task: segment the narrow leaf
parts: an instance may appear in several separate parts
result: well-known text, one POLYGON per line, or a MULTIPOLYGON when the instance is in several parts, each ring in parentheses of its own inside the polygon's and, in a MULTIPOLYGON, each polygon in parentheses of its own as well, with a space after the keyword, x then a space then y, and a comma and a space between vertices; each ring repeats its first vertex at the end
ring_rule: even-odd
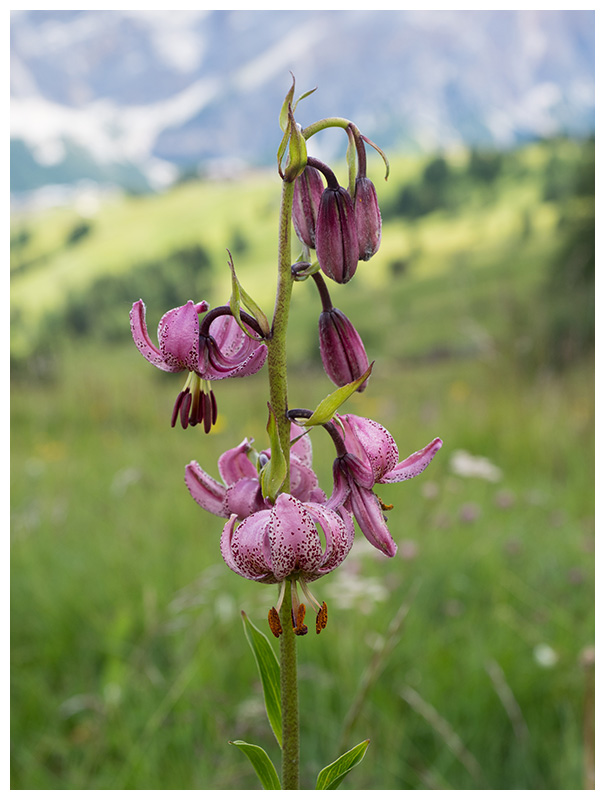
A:
POLYGON ((301 95, 299 97, 296 101, 293 106, 293 111, 295 111, 297 106, 300 101, 306 98, 312 94, 317 90, 317 87, 314 87, 314 88, 305 92, 301 95))
POLYGON ((280 747, 282 743, 282 719, 280 689, 280 670, 278 661, 272 648, 266 636, 257 628, 253 625, 244 612, 242 613, 245 635, 252 650, 256 661, 262 685, 267 716, 273 732, 280 747))
POLYGON ((318 775, 316 790, 332 790, 337 788, 347 774, 358 764, 363 760, 370 739, 364 741, 342 755, 332 763, 322 769, 318 775))
POLYGON ((290 106, 288 110, 289 120, 288 129, 290 133, 288 160, 284 174, 284 180, 288 182, 293 182, 304 169, 307 163, 307 154, 306 141, 302 133, 302 129, 295 121, 292 109, 290 106))
POLYGON ((261 490, 264 498, 269 498, 270 502, 274 502, 285 480, 287 472, 287 465, 285 457, 281 448, 277 426, 274 413, 269 403, 269 418, 267 426, 267 430, 271 446, 271 457, 262 469, 260 473, 261 490))
POLYGON ((338 409, 370 376, 374 362, 372 363, 360 378, 339 388, 322 400, 318 405, 309 419, 301 422, 306 426, 323 425, 330 421, 338 409))
POLYGON ((289 109, 291 107, 294 95, 295 85, 295 79, 293 74, 292 76, 292 85, 285 98, 284 102, 280 111, 279 120, 280 128, 285 133, 288 127, 289 109))
POLYGON ((229 255, 229 265, 232 276, 232 292, 229 304, 234 317, 238 324, 245 334, 251 338, 256 339, 257 337, 248 330, 242 322, 240 312, 242 303, 254 317, 258 323, 265 336, 270 335, 270 327, 266 316, 262 310, 249 294, 242 287, 237 277, 231 253, 227 251, 229 255))
POLYGON ((277 772, 267 753, 259 746, 247 743, 241 740, 238 740, 229 742, 245 753, 252 765, 262 785, 265 790, 281 790, 281 786, 277 772))

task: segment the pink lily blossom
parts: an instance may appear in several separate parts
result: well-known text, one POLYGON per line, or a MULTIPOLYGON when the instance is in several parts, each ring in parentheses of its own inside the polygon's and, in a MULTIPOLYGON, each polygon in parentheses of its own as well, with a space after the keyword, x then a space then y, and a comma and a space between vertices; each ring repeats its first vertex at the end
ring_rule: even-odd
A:
MULTIPOLYGON (((185 305, 170 310, 161 318, 158 328, 158 347, 150 340, 146 323, 146 310, 143 301, 139 300, 133 304, 130 314, 131 329, 134 341, 139 351, 153 365, 166 372, 190 372, 187 380, 174 405, 171 422, 173 428, 179 416, 183 428, 203 423, 205 432, 209 432, 217 417, 216 399, 210 385, 211 381, 254 374, 263 366, 267 353, 266 345, 246 334, 231 315, 228 307, 221 307, 209 312, 200 326, 199 315, 209 310, 206 300, 196 304, 190 300, 185 305)), ((253 336, 255 325, 247 325, 253 336)))
POLYGON ((279 636, 282 630, 278 612, 288 583, 292 592, 292 622, 295 633, 301 635, 308 631, 304 623, 305 605, 299 601, 296 586, 298 582, 307 600, 317 609, 316 632, 320 632, 327 624, 327 605, 316 601, 306 585, 336 569, 347 556, 353 544, 354 528, 352 518, 347 509, 334 510, 321 503, 303 503, 288 493, 281 493, 272 508, 259 511, 248 517, 236 527, 237 515, 233 513, 224 527, 220 544, 223 557, 228 567, 242 577, 263 583, 282 584, 277 607, 269 611, 269 624, 274 635, 279 636), (318 532, 317 525, 323 533, 323 542, 318 532))
MULTIPOLYGON (((240 445, 225 452, 219 457, 218 468, 223 484, 204 471, 196 461, 190 462, 185 469, 185 482, 193 499, 205 510, 220 517, 229 518, 233 513, 240 520, 269 507, 262 495, 258 470, 248 456, 253 453, 252 440, 245 439, 240 445)), ((293 496, 302 502, 324 503, 326 499, 324 492, 319 488, 317 477, 311 466, 312 458, 311 444, 308 436, 299 437, 304 431, 298 426, 292 423, 291 434, 293 441, 290 452, 290 491, 293 496)), ((271 457, 271 450, 266 450, 257 455, 261 464, 271 457)))
POLYGON ((444 443, 438 438, 400 462, 398 449, 393 437, 385 428, 375 421, 353 415, 344 415, 339 418, 345 433, 344 446, 346 451, 334 461, 334 491, 329 503, 330 507, 338 508, 341 504, 351 510, 360 528, 370 543, 390 557, 395 555, 397 547, 387 527, 384 511, 389 510, 375 494, 373 488, 377 483, 384 484, 408 480, 422 473, 444 443))

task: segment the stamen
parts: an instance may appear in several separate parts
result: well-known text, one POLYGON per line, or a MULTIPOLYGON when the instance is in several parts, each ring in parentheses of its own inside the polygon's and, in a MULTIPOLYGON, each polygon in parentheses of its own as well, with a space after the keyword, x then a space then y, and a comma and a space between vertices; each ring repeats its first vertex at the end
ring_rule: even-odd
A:
POLYGON ((283 601, 285 595, 286 583, 285 579, 281 584, 276 609, 279 614, 283 601))
POLYGON ((295 635, 304 635, 308 632, 308 628, 304 623, 306 608, 304 604, 299 602, 296 586, 296 581, 292 580, 291 583, 292 607, 292 623, 295 635))
POLYGON ((202 414, 204 427, 204 431, 206 434, 210 432, 212 425, 212 420, 211 401, 209 395, 206 394, 206 392, 202 392, 201 396, 201 400, 203 409, 202 414))
POLYGON ((188 417, 192 399, 191 394, 189 388, 187 388, 184 393, 181 406, 180 413, 181 424, 184 430, 188 427, 188 417))
POLYGON ((283 631, 280 620, 278 612, 274 606, 269 610, 268 617, 268 621, 270 629, 274 636, 277 638, 281 635, 283 631))
POLYGON ((304 594, 311 604, 315 609, 319 610, 321 609, 321 605, 317 599, 313 595, 308 588, 305 581, 301 578, 299 578, 300 584, 304 594))
POLYGON ((186 390, 182 390, 177 396, 174 406, 171 419, 171 427, 175 427, 176 422, 186 390))
POLYGON ((304 635, 308 633, 308 627, 304 623, 304 619, 306 611, 306 606, 302 603, 298 607, 296 617, 296 622, 294 626, 294 633, 297 635, 304 635))
POLYGON ((327 626, 328 614, 327 605, 324 601, 317 615, 316 620, 316 633, 318 634, 327 626))
POLYGON ((389 511, 393 509, 394 508, 394 504, 385 504, 382 500, 378 495, 376 495, 382 510, 385 511, 389 511))

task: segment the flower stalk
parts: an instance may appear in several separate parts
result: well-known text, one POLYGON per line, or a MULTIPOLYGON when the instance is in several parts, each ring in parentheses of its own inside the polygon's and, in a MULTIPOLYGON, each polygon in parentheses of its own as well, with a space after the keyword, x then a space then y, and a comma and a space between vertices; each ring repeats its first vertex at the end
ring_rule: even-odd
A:
POLYGON ((280 683, 282 714, 282 790, 299 790, 299 772, 300 752, 296 641, 296 637, 292 624, 292 594, 289 580, 282 601, 280 618, 283 631, 280 637, 280 683))

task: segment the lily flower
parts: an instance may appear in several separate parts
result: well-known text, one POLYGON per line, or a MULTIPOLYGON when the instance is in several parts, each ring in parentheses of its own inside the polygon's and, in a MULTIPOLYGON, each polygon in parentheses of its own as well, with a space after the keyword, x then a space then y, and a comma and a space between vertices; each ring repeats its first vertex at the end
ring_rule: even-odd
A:
MULTIPOLYGON (((150 340, 146 323, 146 310, 143 300, 133 303, 130 315, 131 331, 138 350, 149 362, 165 372, 189 372, 188 377, 174 405, 171 422, 173 428, 179 416, 183 428, 203 423, 205 432, 209 432, 217 417, 217 407, 211 381, 254 374, 263 366, 267 353, 267 346, 243 332, 227 307, 219 307, 208 313, 200 326, 199 315, 209 310, 206 300, 196 304, 191 301, 164 314, 158 326, 158 347, 150 340)), ((252 317, 245 320, 251 334, 258 329, 252 317)))
MULTIPOLYGON (((225 452, 218 458, 218 468, 223 484, 204 471, 196 461, 190 462, 185 469, 185 482, 193 499, 205 510, 217 516, 227 518, 234 514, 240 520, 269 507, 262 495, 258 471, 248 456, 253 452, 252 440, 245 439, 240 445, 225 452)), ((325 501, 325 495, 318 485, 318 479, 311 467, 312 454, 311 445, 308 435, 297 439, 304 431, 298 426, 292 423, 291 434, 294 441, 290 451, 290 491, 293 496, 302 502, 310 501, 320 503, 325 501)), ((265 462, 271 457, 271 450, 265 450, 259 456, 260 463, 265 462)))
POLYGON ((292 594, 292 626, 297 635, 308 633, 304 622, 306 606, 298 600, 297 582, 307 600, 318 610, 315 632, 320 633, 327 623, 327 604, 318 602, 308 589, 307 584, 336 569, 347 556, 353 544, 354 528, 352 518, 347 509, 336 511, 318 503, 302 503, 290 494, 281 493, 272 508, 259 511, 248 517, 236 527, 237 515, 233 513, 224 527, 220 543, 222 555, 228 567, 243 577, 257 582, 281 585, 278 605, 269 611, 269 624, 274 635, 278 637, 282 631, 279 612, 288 583, 292 594), (322 530, 323 542, 318 532, 317 525, 322 530))
POLYGON ((442 446, 443 442, 438 438, 400 462, 398 449, 393 437, 385 428, 375 421, 353 415, 343 415, 338 417, 344 431, 344 452, 334 461, 334 491, 329 504, 333 508, 342 504, 351 510, 368 541, 390 557, 395 555, 397 547, 387 527, 384 511, 390 510, 374 493, 373 488, 377 483, 384 484, 400 482, 411 479, 422 473, 442 446))

